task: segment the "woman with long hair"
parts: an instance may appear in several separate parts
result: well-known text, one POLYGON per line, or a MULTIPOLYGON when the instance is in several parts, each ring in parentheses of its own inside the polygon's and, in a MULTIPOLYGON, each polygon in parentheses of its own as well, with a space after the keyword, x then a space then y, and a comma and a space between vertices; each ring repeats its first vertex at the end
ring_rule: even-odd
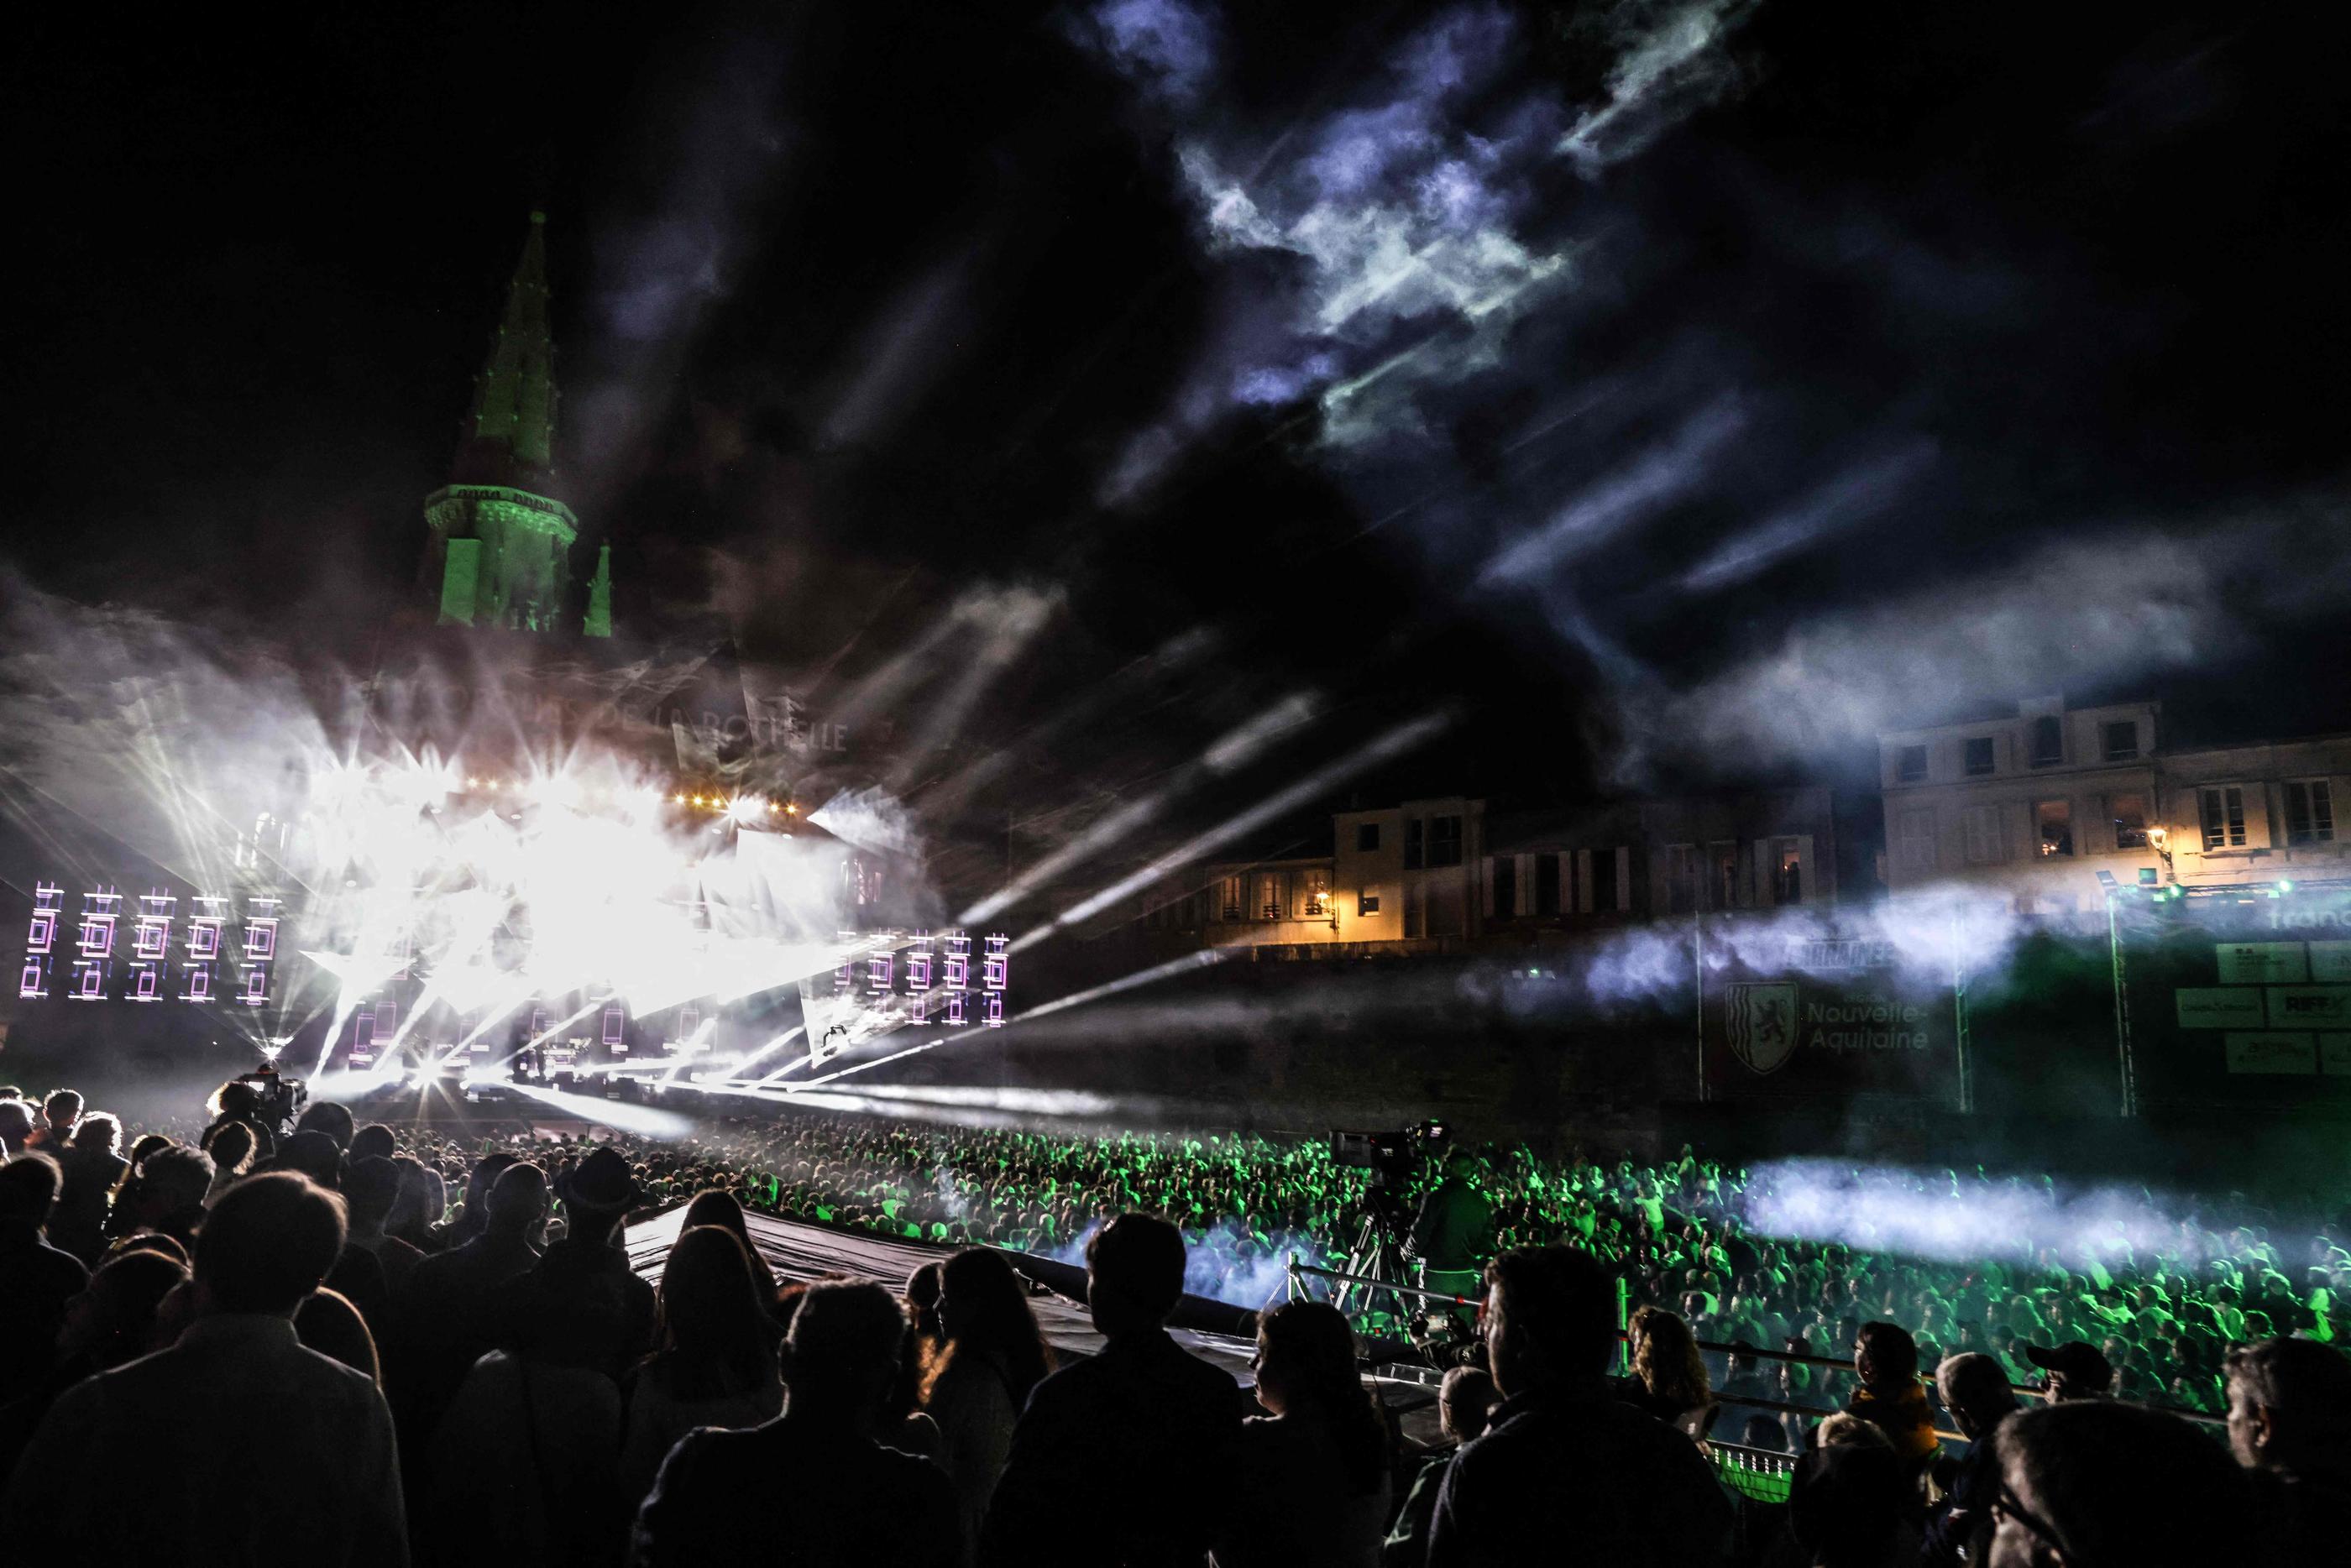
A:
POLYGON ((1288 1302, 1259 1317, 1256 1365, 1257 1402, 1270 1415, 1245 1421, 1228 1483, 1235 1502, 1215 1552, 1217 1568, 1311 1563, 1368 1568, 1379 1563, 1391 1497, 1391 1443, 1387 1422, 1358 1369, 1355 1336, 1339 1310, 1325 1302, 1288 1302))
POLYGON ((1692 1433, 1704 1429, 1715 1403, 1707 1369, 1687 1323, 1662 1308, 1646 1305, 1635 1310, 1627 1328, 1634 1373, 1617 1383, 1616 1399, 1646 1411, 1661 1421, 1692 1433))
POLYGON ((922 1407, 938 1426, 940 1439, 936 1459, 955 1484, 968 1541, 977 1541, 981 1521, 1008 1456, 1013 1428, 1033 1387, 1051 1371, 1052 1358, 1018 1276, 1000 1251, 970 1247, 954 1253, 940 1269, 937 1315, 944 1339, 931 1358, 921 1390, 922 1407))
POLYGON ((627 1389, 620 1480, 627 1496, 639 1499, 649 1490, 664 1458, 681 1437, 696 1427, 747 1428, 779 1414, 783 1400, 777 1340, 767 1305, 757 1293, 749 1255, 733 1231, 719 1224, 685 1229, 673 1247, 661 1281, 662 1347, 634 1368, 627 1389))
POLYGON ((699 1191, 686 1207, 681 1231, 705 1225, 722 1226, 735 1235, 743 1246, 752 1271, 755 1288, 762 1301, 773 1303, 778 1286, 773 1272, 751 1241, 743 1206, 734 1194, 722 1189, 711 1188, 699 1191))

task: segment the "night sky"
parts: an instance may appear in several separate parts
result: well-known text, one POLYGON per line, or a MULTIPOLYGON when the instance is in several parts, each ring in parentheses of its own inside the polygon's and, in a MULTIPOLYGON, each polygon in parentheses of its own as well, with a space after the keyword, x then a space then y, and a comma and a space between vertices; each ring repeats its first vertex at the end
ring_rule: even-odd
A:
POLYGON ((1002 664, 956 737, 970 752, 1010 742, 1042 815, 1128 790, 1295 691, 1322 714, 1239 799, 1439 706, 1460 715, 1441 742, 1359 785, 1540 803, 1720 777, 1851 775, 1872 733, 2052 692, 2164 699, 2181 732, 2231 735, 2350 727, 2346 153, 2343 8, 1756 4, 967 5, 666 7, 619 26, 569 7, 411 5, 358 21, 318 8, 249 32, 216 13, 153 19, 53 8, 22 27, 5 93, 19 189, 8 260, 17 406, 3 590, 114 601, 357 659, 389 607, 414 590, 424 493, 441 483, 531 205, 546 204, 563 387, 562 490, 615 556, 622 631, 650 639, 724 634, 835 694, 948 617, 1002 664), (1039 732, 1122 668, 1116 712, 1039 732))

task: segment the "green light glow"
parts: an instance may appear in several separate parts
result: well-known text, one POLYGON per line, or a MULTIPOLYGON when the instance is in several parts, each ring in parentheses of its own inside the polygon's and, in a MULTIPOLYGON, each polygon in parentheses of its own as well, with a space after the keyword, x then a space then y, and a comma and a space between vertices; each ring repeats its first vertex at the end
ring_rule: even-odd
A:
POLYGON ((472 625, 475 618, 481 544, 477 539, 455 538, 448 541, 440 608, 440 624, 472 625))
MULTIPOLYGON (((502 319, 480 378, 456 472, 463 479, 429 495, 423 504, 433 549, 443 557, 439 622, 538 631, 556 628, 573 581, 569 551, 580 535, 580 520, 567 504, 543 493, 539 482, 551 473, 557 400, 544 250, 544 213, 533 213, 529 234, 507 296, 502 319)), ((601 548, 580 630, 600 639, 611 636, 610 554, 601 548)))

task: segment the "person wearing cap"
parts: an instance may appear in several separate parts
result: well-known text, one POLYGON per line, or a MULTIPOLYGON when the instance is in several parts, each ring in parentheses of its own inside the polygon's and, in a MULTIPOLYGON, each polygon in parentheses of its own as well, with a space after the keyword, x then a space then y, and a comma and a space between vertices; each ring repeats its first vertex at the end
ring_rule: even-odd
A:
POLYGON ((2032 1345, 2024 1346, 2025 1358, 2049 1375, 2043 1381, 2044 1400, 2051 1405, 2109 1397, 2115 1379, 2115 1368, 2105 1354, 2087 1342, 2076 1340, 2048 1347, 2032 1345))
POLYGON ((549 1244, 533 1268, 499 1287, 496 1309, 502 1345, 548 1359, 601 1371, 617 1385, 633 1364, 653 1348, 657 1300, 653 1287, 632 1270, 625 1251, 618 1244, 618 1230, 641 1194, 626 1160, 613 1149, 599 1147, 558 1179, 553 1189, 565 1206, 569 1228, 562 1239, 549 1244))

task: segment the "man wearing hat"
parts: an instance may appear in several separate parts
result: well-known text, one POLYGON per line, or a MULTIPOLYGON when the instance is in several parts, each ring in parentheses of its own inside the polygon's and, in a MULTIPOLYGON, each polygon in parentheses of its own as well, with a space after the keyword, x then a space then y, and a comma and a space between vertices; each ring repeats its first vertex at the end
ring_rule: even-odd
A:
POLYGON ((641 1194, 624 1158, 611 1148, 598 1148, 554 1183, 554 1190, 564 1205, 569 1226, 563 1239, 549 1244, 534 1267, 499 1288, 496 1314, 502 1345, 538 1359, 604 1372, 617 1382, 653 1345, 657 1302, 653 1286, 632 1272, 618 1237, 619 1227, 641 1194))
POLYGON ((2050 1348, 2028 1344, 2024 1348, 2025 1358, 2049 1374, 2043 1383, 2045 1401, 2051 1405, 2109 1397, 2116 1376, 2112 1364, 2097 1347, 2077 1339, 2050 1348))

